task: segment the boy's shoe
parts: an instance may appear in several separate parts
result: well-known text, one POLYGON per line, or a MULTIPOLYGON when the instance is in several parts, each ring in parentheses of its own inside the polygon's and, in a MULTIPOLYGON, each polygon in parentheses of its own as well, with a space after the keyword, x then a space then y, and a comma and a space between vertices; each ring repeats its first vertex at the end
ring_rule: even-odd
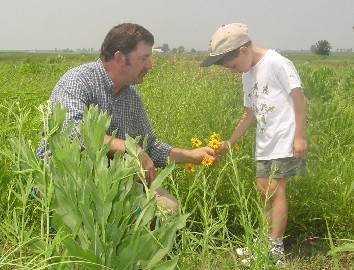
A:
MULTIPOLYGON (((236 248, 236 254, 239 256, 249 256, 250 252, 248 247, 238 247, 240 248, 236 248)), ((253 240, 253 244, 256 245, 258 240, 259 239, 255 238, 253 240)), ((270 235, 265 235, 265 237, 267 237, 270 242, 270 235)))
MULTIPOLYGON (((269 239, 269 258, 274 262, 276 266, 284 266, 286 262, 285 258, 284 247, 283 241, 280 240, 276 241, 278 240, 273 241, 269 239)), ((250 261, 252 260, 256 260, 257 257, 254 255, 250 256, 250 252, 249 248, 245 247, 241 247, 236 249, 236 251, 237 255, 242 256, 248 256, 248 258, 242 259, 241 262, 244 266, 249 267, 250 265, 250 261)), ((257 241, 255 238, 254 243, 257 241)))
POLYGON ((239 247, 241 248, 236 248, 236 254, 239 256, 249 256, 249 248, 247 247, 239 247))
POLYGON ((270 246, 269 257, 274 261, 277 266, 281 266, 285 265, 286 261, 285 260, 284 246, 283 241, 270 241, 270 246))
POLYGON ((241 262, 244 267, 249 268, 250 267, 250 263, 251 259, 247 258, 249 259, 242 259, 241 262))
POLYGON ((282 258, 277 260, 275 264, 277 266, 285 266, 286 262, 285 258, 284 257, 282 258))
POLYGON ((241 262, 243 266, 249 268, 251 263, 251 261, 253 261, 257 260, 257 256, 255 255, 253 255, 249 257, 241 260, 241 262))
MULTIPOLYGON (((249 268, 251 264, 251 260, 256 260, 257 258, 257 256, 253 255, 248 258, 244 259, 241 260, 242 265, 245 267, 249 268)), ((283 267, 282 266, 284 267, 286 263, 285 258, 286 257, 282 257, 280 258, 273 263, 277 266, 283 267)))

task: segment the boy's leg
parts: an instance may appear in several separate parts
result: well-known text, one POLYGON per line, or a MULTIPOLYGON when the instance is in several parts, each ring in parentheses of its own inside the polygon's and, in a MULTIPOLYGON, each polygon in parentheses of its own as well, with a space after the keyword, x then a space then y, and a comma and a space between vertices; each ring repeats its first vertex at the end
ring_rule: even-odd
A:
POLYGON ((306 171, 306 163, 305 159, 297 159, 290 157, 288 158, 284 158, 272 160, 261 160, 257 161, 256 175, 257 177, 257 188, 261 195, 264 203, 268 221, 268 225, 271 232, 269 241, 270 247, 270 258, 276 261, 276 265, 283 265, 285 262, 283 238, 284 236, 288 219, 288 204, 286 194, 286 190, 289 177, 297 175, 303 175, 306 171))
POLYGON ((283 237, 285 233, 288 217, 288 205, 286 195, 286 190, 288 179, 286 178, 274 178, 270 180, 267 178, 257 178, 257 187, 262 196, 263 201, 266 206, 266 213, 268 221, 268 227, 270 227, 269 250, 269 254, 270 258, 276 262, 276 265, 284 265, 285 263, 284 248, 283 237))
POLYGON ((288 205, 286 195, 286 191, 288 180, 287 178, 278 178, 272 179, 270 183, 268 178, 259 177, 257 180, 257 188, 261 194, 261 196, 266 207, 265 208, 267 217, 271 232, 271 239, 278 239, 283 237, 285 232, 288 218, 288 205))

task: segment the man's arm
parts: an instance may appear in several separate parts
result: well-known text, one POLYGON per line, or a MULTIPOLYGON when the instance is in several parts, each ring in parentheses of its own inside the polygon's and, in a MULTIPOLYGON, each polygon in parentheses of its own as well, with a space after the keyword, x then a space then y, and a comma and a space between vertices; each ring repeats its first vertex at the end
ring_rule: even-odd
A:
MULTIPOLYGON (((116 152, 120 152, 122 156, 123 155, 125 154, 125 145, 124 147, 125 140, 116 138, 113 138, 111 144, 111 146, 107 154, 108 157, 113 158, 113 157, 116 152)), ((107 144, 112 137, 113 136, 105 135, 104 140, 104 144, 107 144)))
POLYGON ((308 149, 306 139, 306 112, 307 100, 303 93, 302 88, 294 88, 290 94, 292 98, 294 103, 295 123, 295 134, 293 148, 294 146, 294 158, 302 158, 306 156, 308 149))
POLYGON ((187 163, 200 164, 205 157, 209 157, 214 163, 215 159, 215 154, 214 150, 208 147, 199 147, 201 148, 192 149, 172 148, 169 155, 169 159, 176 162, 177 163, 187 163))
MULTIPOLYGON (((143 155, 142 162, 142 167, 144 168, 145 172, 145 177, 147 182, 149 186, 156 177, 156 169, 154 165, 154 163, 150 157, 142 148, 140 152, 139 151, 139 156, 143 155)), ((113 158, 113 157, 116 152, 120 152, 121 156, 125 154, 125 145, 124 147, 125 140, 116 138, 112 138, 111 146, 107 154, 108 157, 113 158)), ((104 140, 104 144, 107 144, 112 137, 113 136, 105 135, 104 140)))

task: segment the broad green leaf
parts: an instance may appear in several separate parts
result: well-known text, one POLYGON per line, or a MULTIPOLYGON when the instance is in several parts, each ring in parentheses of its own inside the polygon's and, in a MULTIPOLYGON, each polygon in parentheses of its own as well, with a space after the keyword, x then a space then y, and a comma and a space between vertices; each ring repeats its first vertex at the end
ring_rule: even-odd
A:
POLYGON ((176 265, 177 267, 178 257, 176 257, 171 260, 166 261, 151 268, 147 268, 150 270, 171 270, 175 269, 176 265))
POLYGON ((328 255, 330 255, 334 253, 345 252, 354 252, 354 243, 349 243, 347 244, 346 244, 336 247, 332 249, 328 252, 328 255))
POLYGON ((90 206, 85 204, 81 202, 79 202, 79 208, 82 215, 82 220, 86 230, 89 238, 92 239, 93 239, 95 235, 94 226, 94 219, 92 211, 90 208, 90 206))
POLYGON ((135 226, 135 229, 138 229, 138 227, 150 226, 149 225, 155 216, 157 203, 155 198, 153 198, 141 209, 141 213, 138 216, 135 226))
POLYGON ((152 183, 150 188, 150 192, 152 196, 153 195, 155 190, 162 185, 162 181, 168 176, 170 175, 175 167, 175 163, 173 162, 169 164, 160 172, 160 173, 152 183))
POLYGON ((139 239, 139 232, 136 232, 136 231, 131 234, 126 234, 124 239, 119 246, 117 251, 117 255, 120 259, 117 265, 117 269, 126 269, 130 266, 136 263, 136 258, 138 255, 138 246, 142 244, 142 243, 138 241, 139 239))
POLYGON ((70 237, 67 237, 63 242, 63 243, 66 248, 68 252, 67 256, 71 256, 83 259, 84 260, 86 260, 90 262, 97 263, 98 261, 94 253, 90 250, 83 250, 77 243, 77 242, 70 237))

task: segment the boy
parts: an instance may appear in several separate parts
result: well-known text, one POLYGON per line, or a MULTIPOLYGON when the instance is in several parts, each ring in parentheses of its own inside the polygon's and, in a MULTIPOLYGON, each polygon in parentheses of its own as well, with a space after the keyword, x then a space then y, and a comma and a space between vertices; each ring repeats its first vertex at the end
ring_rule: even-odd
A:
MULTIPOLYGON (((242 73, 245 111, 234 131, 228 141, 224 141, 217 151, 218 154, 224 154, 229 148, 234 146, 256 119, 257 123, 256 140, 256 148, 255 152, 256 166, 257 188, 266 206, 266 213, 270 230, 269 240, 270 244, 270 257, 276 260, 278 265, 285 263, 283 238, 286 228, 288 213, 286 190, 289 177, 304 174, 306 170, 305 159, 307 152, 307 146, 305 133, 306 111, 306 98, 303 93, 299 76, 292 62, 274 51, 261 48, 253 45, 248 33, 248 27, 240 23, 232 23, 219 28, 212 37, 209 48, 210 54, 199 66, 205 67, 215 64, 229 69, 234 73, 242 73)), ((237 249, 238 253, 245 250, 237 249)))

